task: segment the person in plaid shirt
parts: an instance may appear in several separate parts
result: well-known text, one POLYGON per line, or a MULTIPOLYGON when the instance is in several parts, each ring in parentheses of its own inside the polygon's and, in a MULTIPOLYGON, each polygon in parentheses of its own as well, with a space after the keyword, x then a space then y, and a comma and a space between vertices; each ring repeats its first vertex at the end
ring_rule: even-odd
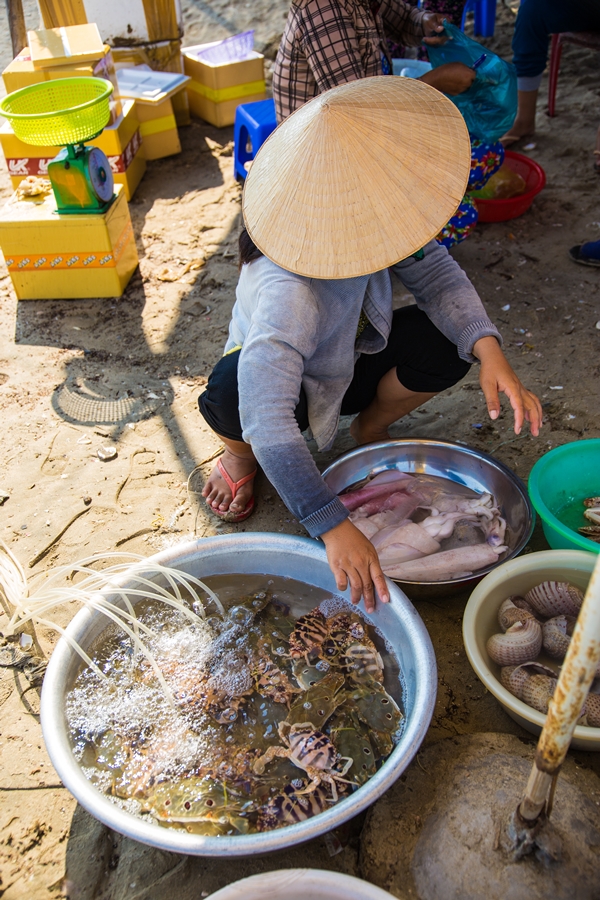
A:
MULTIPOLYGON (((372 76, 391 74, 392 66, 387 43, 387 37, 409 46, 440 43, 446 39, 436 35, 443 30, 443 15, 422 11, 401 0, 293 0, 273 70, 273 92, 278 123, 319 93, 346 82, 372 76)), ((469 68, 459 63, 450 63, 427 74, 420 79, 449 94, 460 93, 469 87, 476 74, 469 68)))

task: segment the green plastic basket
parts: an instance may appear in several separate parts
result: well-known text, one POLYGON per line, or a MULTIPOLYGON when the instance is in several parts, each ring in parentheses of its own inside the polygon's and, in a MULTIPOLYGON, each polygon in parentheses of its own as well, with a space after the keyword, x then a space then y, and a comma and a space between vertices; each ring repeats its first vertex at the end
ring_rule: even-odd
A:
POLYGON ((0 102, 0 114, 9 120, 16 136, 24 142, 36 146, 55 146, 79 143, 91 139, 101 133, 110 118, 109 99, 114 86, 104 79, 88 77, 75 77, 55 80, 32 85, 11 93, 0 102))
POLYGON ((529 476, 528 489, 531 501, 541 519, 545 536, 552 549, 574 549, 600 553, 600 544, 593 542, 577 531, 578 524, 592 525, 583 518, 583 499, 587 497, 600 496, 600 439, 592 438, 568 443, 555 448, 542 456, 534 465, 529 476))

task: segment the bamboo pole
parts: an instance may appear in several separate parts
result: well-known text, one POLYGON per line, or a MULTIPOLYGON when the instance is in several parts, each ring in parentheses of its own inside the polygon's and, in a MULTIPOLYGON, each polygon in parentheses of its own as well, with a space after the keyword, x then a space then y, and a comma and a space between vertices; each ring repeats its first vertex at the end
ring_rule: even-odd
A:
POLYGON ((27 45, 27 37, 24 14, 23 11, 22 0, 5 0, 9 24, 13 55, 15 58, 27 45))
POLYGON ((517 811, 528 827, 533 827, 543 813, 550 813, 553 786, 568 750, 572 736, 600 660, 600 553, 591 577, 548 712, 538 744, 534 763, 523 798, 517 811))

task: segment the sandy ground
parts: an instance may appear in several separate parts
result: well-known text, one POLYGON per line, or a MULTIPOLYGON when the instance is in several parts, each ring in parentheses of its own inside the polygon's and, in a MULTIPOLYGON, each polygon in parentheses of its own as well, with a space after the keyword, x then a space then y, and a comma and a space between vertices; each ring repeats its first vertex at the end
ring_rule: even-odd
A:
MULTIPOLYGON (((9 496, 0 509, 0 535, 20 560, 29 577, 96 552, 118 549, 147 555, 186 540, 234 530, 209 515, 196 496, 219 444, 197 414, 196 400, 223 348, 236 282, 236 243, 240 222, 240 189, 232 178, 232 131, 196 122, 181 131, 182 155, 152 163, 130 206, 141 265, 121 300, 17 302, 4 266, 0 268, 0 406, 2 418, 0 486, 9 496), (101 463, 95 451, 111 443, 119 450, 116 459, 101 463), (197 465, 200 469, 187 490, 187 478, 197 465)), ((559 85, 557 118, 548 120, 541 102, 532 156, 545 167, 549 184, 526 215, 509 223, 482 226, 455 252, 503 333, 508 357, 524 382, 541 396, 546 416, 541 437, 514 436, 508 408, 496 423, 488 422, 475 370, 462 383, 394 427, 393 436, 448 438, 491 452, 525 479, 534 463, 548 448, 583 437, 600 437, 598 382, 600 371, 600 300, 598 271, 576 266, 566 256, 570 245, 599 236, 598 177, 592 173, 592 150, 600 113, 600 60, 597 54, 567 46, 559 85)), ((360 874, 360 819, 340 836, 345 851, 331 858, 323 840, 262 859, 218 861, 184 858, 143 847, 108 831, 84 812, 59 782, 45 752, 38 718, 39 692, 14 668, 0 668, 0 895, 5 900, 69 897, 73 900, 184 900, 202 897, 242 875, 283 866, 312 865, 360 874)), ((465 734, 501 732, 531 741, 478 682, 467 661, 461 640, 461 621, 466 595, 417 603, 432 637, 439 666, 438 700, 426 744, 465 734)), ((189 44, 256 27, 256 43, 272 58, 286 14, 286 0, 241 3, 197 0, 183 4, 189 44)), ((303 533, 264 478, 258 476, 256 514, 237 530, 303 533)), ((500 5, 500 21, 491 46, 508 56, 513 13, 500 5)), ((353 445, 344 420, 332 452, 316 456, 321 466, 353 445)), ((575 765, 600 773, 599 757, 574 751, 575 765)), ((11 190, 7 174, 0 171, 0 196, 6 200, 11 190)), ((41 629, 39 638, 48 654, 56 636, 41 629)), ((528 549, 547 547, 538 528, 528 549)), ((5 32, 0 49, 4 66, 10 54, 5 32)), ((37 24, 35 6, 27 3, 28 24, 37 24)), ((60 620, 66 623, 74 610, 64 609, 60 620)), ((409 300, 400 290, 398 305, 409 300)))

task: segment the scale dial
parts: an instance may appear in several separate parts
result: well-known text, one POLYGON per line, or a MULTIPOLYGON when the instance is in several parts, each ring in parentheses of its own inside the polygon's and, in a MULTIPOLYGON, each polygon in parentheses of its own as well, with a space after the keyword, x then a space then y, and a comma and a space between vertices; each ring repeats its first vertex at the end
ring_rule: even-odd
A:
POLYGON ((112 171, 108 160, 103 151, 96 147, 91 147, 88 156, 88 169, 91 186, 98 199, 103 202, 107 202, 111 200, 114 192, 114 181, 112 171))

